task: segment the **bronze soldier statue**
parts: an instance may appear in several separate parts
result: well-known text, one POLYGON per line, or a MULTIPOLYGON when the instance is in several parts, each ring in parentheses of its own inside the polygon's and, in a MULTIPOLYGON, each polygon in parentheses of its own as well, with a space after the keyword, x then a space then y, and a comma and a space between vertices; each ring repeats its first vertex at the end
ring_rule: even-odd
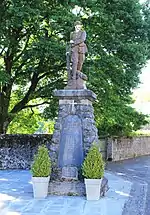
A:
POLYGON ((70 52, 72 67, 71 71, 70 68, 70 63, 68 63, 69 50, 68 52, 67 50, 67 60, 68 78, 68 84, 67 88, 74 89, 81 89, 85 88, 84 81, 85 80, 87 80, 87 76, 81 72, 83 63, 84 63, 85 58, 85 54, 87 51, 87 47, 85 43, 86 37, 86 33, 83 29, 82 31, 82 24, 80 21, 76 21, 74 25, 75 27, 75 31, 70 33, 70 48, 71 48, 70 52))

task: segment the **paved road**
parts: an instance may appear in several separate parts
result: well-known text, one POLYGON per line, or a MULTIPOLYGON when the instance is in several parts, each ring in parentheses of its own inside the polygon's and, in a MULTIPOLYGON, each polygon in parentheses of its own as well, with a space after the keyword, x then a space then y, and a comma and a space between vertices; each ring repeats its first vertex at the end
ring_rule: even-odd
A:
POLYGON ((127 202, 125 203, 123 213, 122 215, 150 215, 150 156, 144 156, 146 157, 141 157, 133 159, 125 160, 127 161, 109 163, 107 169, 110 170, 117 175, 132 182, 132 187, 130 192, 130 196, 127 202))

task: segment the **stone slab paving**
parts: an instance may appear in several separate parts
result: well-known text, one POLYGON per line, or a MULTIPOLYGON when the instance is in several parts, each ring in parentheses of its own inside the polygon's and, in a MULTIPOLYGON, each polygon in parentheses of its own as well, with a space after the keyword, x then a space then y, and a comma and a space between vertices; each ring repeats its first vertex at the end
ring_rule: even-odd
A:
POLYGON ((132 186, 132 182, 121 177, 111 173, 111 172, 107 171, 105 175, 108 179, 110 188, 105 197, 97 201, 86 201, 85 197, 61 196, 49 196, 45 199, 34 199, 32 189, 31 176, 29 171, 21 170, 15 170, 9 171, 5 170, 1 170, 0 173, 0 215, 92 215, 121 215, 125 204, 129 201, 132 186))

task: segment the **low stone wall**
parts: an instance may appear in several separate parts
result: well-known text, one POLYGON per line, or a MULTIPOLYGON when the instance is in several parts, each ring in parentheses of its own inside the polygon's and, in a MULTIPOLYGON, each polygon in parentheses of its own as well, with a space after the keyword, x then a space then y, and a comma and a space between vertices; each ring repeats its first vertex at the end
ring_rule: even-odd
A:
POLYGON ((48 148, 50 151, 51 144, 51 140, 52 136, 50 135, 45 134, 27 135, 22 135, 18 134, 20 135, 0 135, 0 169, 29 169, 34 155, 37 150, 37 147, 42 144, 45 144, 48 148))
POLYGON ((107 145, 107 160, 110 160, 117 161, 132 158, 139 156, 146 155, 150 155, 150 136, 137 136, 139 137, 121 138, 109 139, 107 145))
MULTIPOLYGON (((53 170, 56 169, 55 172, 57 171, 56 165, 57 153, 58 149, 56 144, 52 144, 52 135, 46 134, 24 135, 0 135, 0 169, 29 169, 33 160, 33 157, 39 145, 44 144, 48 147, 51 158, 53 162, 53 170)), ((144 155, 150 155, 150 136, 138 136, 140 137, 124 138, 119 138, 101 139, 100 142, 101 153, 106 160, 117 161, 144 155)))

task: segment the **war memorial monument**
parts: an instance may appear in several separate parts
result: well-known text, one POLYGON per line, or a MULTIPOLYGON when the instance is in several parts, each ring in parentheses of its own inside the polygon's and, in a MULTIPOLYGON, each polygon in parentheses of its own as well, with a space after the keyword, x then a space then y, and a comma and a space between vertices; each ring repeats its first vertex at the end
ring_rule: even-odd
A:
POLYGON ((94 116, 94 110, 92 104, 96 99, 96 95, 90 90, 86 88, 87 76, 82 73, 82 67, 85 59, 85 55, 87 51, 87 47, 85 42, 86 38, 86 32, 82 28, 82 23, 76 20, 75 25, 75 31, 70 33, 70 46, 71 47, 67 48, 66 55, 68 79, 66 89, 55 90, 53 95, 59 99, 59 106, 58 117, 55 126, 55 130, 53 136, 53 146, 57 148, 56 163, 60 170, 59 179, 54 181, 50 183, 49 189, 49 193, 54 194, 62 194, 83 195, 85 191, 84 184, 80 178, 80 171, 84 158, 90 147, 93 142, 98 142, 98 138, 97 129, 95 125, 94 116))

